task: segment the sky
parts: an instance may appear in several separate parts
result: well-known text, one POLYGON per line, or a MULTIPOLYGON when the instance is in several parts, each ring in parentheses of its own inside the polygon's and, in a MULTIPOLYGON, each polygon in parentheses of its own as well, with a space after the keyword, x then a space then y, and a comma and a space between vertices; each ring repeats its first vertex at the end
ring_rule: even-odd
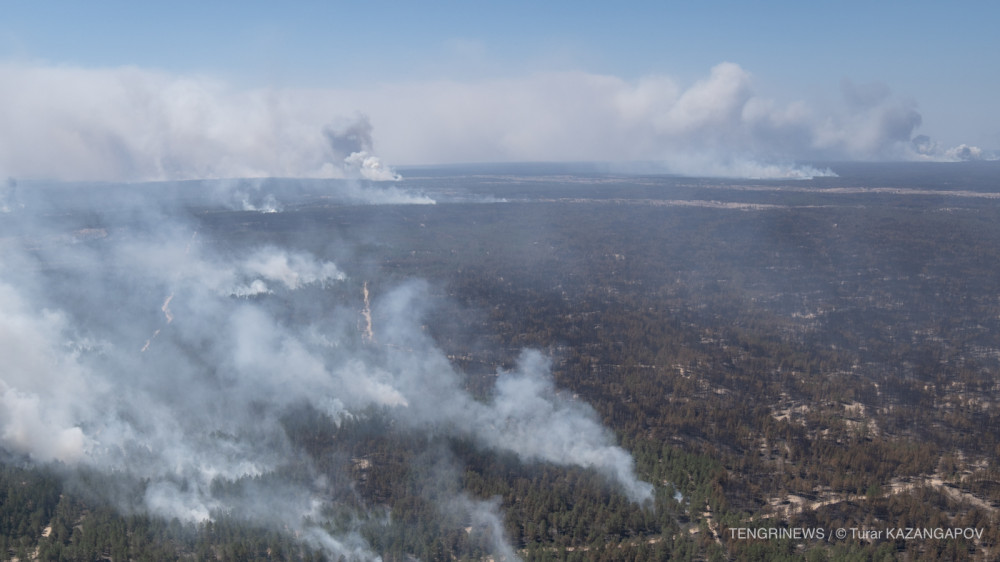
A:
POLYGON ((0 24, 0 173, 18 177, 126 180, 277 175, 320 177, 354 173, 328 145, 329 134, 362 122, 372 133, 362 156, 398 165, 509 161, 660 161, 669 172, 713 175, 809 174, 803 163, 842 160, 953 160, 995 157, 1000 150, 1000 114, 993 106, 1000 87, 1000 40, 991 25, 1000 20, 1000 5, 992 2, 586 2, 186 2, 171 3, 2 1, 0 24))

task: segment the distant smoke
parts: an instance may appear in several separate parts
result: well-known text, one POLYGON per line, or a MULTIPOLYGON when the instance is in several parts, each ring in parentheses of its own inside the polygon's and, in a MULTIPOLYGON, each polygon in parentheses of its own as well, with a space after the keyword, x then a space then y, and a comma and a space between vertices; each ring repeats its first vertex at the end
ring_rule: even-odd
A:
POLYGON ((391 169, 383 164, 379 158, 373 155, 372 127, 367 117, 359 114, 354 121, 343 121, 325 128, 324 132, 332 151, 334 160, 343 162, 345 172, 350 176, 359 176, 364 179, 375 181, 396 181, 403 179, 391 169))
POLYGON ((783 101, 759 96, 753 76, 739 65, 726 62, 712 67, 704 78, 686 86, 663 74, 631 80, 582 72, 550 72, 476 82, 431 81, 389 83, 366 89, 276 89, 238 90, 220 81, 131 68, 91 69, 0 63, 0 171, 20 177, 74 180, 156 180, 247 177, 350 178, 373 181, 401 179, 382 159, 410 164, 512 161, 661 161, 671 170, 692 174, 739 173, 742 168, 774 171, 768 177, 801 176, 794 163, 821 160, 975 159, 975 152, 914 149, 914 135, 924 121, 914 102, 896 96, 886 84, 840 82, 841 104, 822 106, 804 101, 783 101), (378 153, 372 140, 375 128, 379 134, 378 153))
POLYGON ((952 162, 984 160, 995 160, 999 158, 996 154, 990 154, 978 147, 964 144, 944 150, 934 141, 925 135, 919 135, 913 138, 911 146, 916 159, 923 160, 952 162))
POLYGON ((403 178, 390 168, 384 165, 378 157, 371 155, 365 151, 351 153, 344 161, 347 170, 352 171, 357 171, 362 178, 373 181, 398 181, 403 178))
MULTIPOLYGON (((341 421, 378 409, 406 428, 429 435, 469 439, 485 448, 514 453, 525 461, 593 468, 636 502, 650 499, 653 486, 638 480, 630 455, 616 444, 591 407, 559 391, 553 383, 548 360, 537 352, 525 352, 513 370, 500 372, 491 398, 479 402, 464 389, 462 376, 421 327, 421 303, 427 301, 427 284, 412 282, 370 297, 375 341, 366 338, 357 325, 362 283, 351 279, 332 262, 298 250, 269 245, 238 251, 189 230, 186 216, 157 213, 155 200, 138 200, 128 212, 143 218, 127 228, 118 228, 66 245, 57 225, 23 211, 9 215, 21 225, 29 252, 12 243, 0 247, 0 257, 7 266, 0 274, 0 447, 36 462, 60 461, 147 482, 141 504, 122 506, 195 522, 225 512, 237 513, 255 523, 288 530, 330 554, 375 559, 357 532, 330 533, 323 526, 336 485, 316 476, 287 476, 292 461, 311 462, 286 434, 282 418, 305 407, 341 421), (235 491, 220 494, 213 485, 230 482, 235 491), (354 282, 359 290, 345 293, 340 286, 354 282), (343 294, 357 294, 357 300, 345 300, 343 294)), ((454 494, 466 523, 488 537, 494 552, 514 556, 505 541, 497 505, 454 494)))
POLYGON ((958 146, 950 149, 945 152, 945 153, 948 158, 958 161, 965 161, 980 160, 984 159, 983 151, 978 147, 962 144, 958 146))

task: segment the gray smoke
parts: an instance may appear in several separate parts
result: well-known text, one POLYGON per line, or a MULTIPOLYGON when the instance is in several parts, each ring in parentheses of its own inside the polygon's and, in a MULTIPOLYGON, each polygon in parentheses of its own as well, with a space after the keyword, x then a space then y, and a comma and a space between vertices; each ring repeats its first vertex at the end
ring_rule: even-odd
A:
POLYGON ((384 164, 374 153, 374 146, 372 138, 372 126, 367 116, 359 114, 354 120, 348 121, 342 120, 325 128, 324 134, 330 146, 334 161, 342 162, 345 173, 350 177, 360 177, 367 180, 376 181, 396 181, 403 179, 393 170, 384 164))
POLYGON ((383 369, 394 375, 392 386, 409 406, 397 413, 412 426, 469 437, 494 449, 510 451, 527 460, 594 468, 620 484, 632 501, 642 502, 652 497, 652 486, 636 479, 632 458, 622 448, 613 445, 613 436, 600 423, 592 408, 558 392, 552 380, 549 360, 537 351, 524 351, 513 370, 499 372, 492 399, 486 403, 478 401, 462 389, 460 376, 450 365, 447 358, 419 328, 419 317, 412 314, 426 299, 427 286, 421 283, 411 283, 395 289, 375 308, 375 324, 386 328, 376 332, 387 348, 383 369))
POLYGON ((341 120, 324 128, 324 134, 329 144, 335 158, 342 160, 354 153, 363 152, 372 152, 373 148, 372 133, 373 129, 368 118, 363 115, 358 115, 354 120, 341 120))

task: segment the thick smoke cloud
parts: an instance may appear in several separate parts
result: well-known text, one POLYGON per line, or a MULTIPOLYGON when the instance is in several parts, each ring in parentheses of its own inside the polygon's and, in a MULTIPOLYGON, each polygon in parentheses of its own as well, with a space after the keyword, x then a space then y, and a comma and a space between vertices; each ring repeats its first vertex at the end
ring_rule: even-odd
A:
POLYGON ((196 76, 179 76, 136 68, 95 69, 0 63, 0 173, 8 176, 78 180, 141 180, 252 177, 326 177, 395 180, 400 177, 379 158, 406 164, 500 161, 654 161, 676 173, 737 176, 802 177, 824 172, 795 165, 809 160, 958 159, 991 156, 976 147, 950 149, 912 141, 923 120, 914 103, 899 98, 885 85, 841 81, 839 105, 777 100, 758 95, 753 75, 735 63, 722 63, 709 70, 706 77, 686 86, 667 76, 649 75, 630 82, 615 76, 578 72, 550 72, 475 82, 434 81, 386 83, 366 89, 238 89, 220 81, 196 76), (374 153, 373 128, 379 132, 379 154, 374 153))
POLYGON ((59 344, 66 329, 66 318, 61 313, 47 310, 40 311, 28 309, 15 288, 3 283, 0 288, 0 351, 5 359, 4 375, 0 382, 0 442, 14 451, 31 451, 35 458, 44 461, 58 460, 75 461, 83 458, 90 444, 89 440, 74 422, 76 405, 72 399, 73 393, 86 391, 90 378, 76 360, 77 350, 59 344), (63 387, 54 397, 49 390, 54 386, 63 387))
MULTIPOLYGON (((107 228, 70 230, 22 207, 6 214, 19 234, 0 247, 0 349, 0 448, 36 463, 58 462, 147 483, 140 500, 121 507, 197 522, 221 513, 238 513, 256 523, 294 532, 309 544, 335 554, 376 559, 355 530, 329 531, 330 497, 338 486, 309 471, 310 459, 286 433, 285 417, 306 407, 339 422, 379 410, 407 429, 421 434, 470 440, 485 448, 514 453, 525 461, 594 468, 637 503, 652 497, 652 487, 636 478, 631 457, 621 449, 590 407, 558 391, 551 378, 548 360, 536 352, 525 352, 514 370, 499 373, 494 391, 484 402, 464 391, 462 376, 422 328, 421 303, 428 301, 426 284, 411 281, 371 298, 372 333, 362 333, 358 324, 368 299, 361 282, 329 260, 296 249, 270 245, 235 250, 199 233, 183 213, 159 211, 156 200, 138 197, 127 214, 130 226, 117 225, 97 207, 86 211, 106 222, 107 228), (218 482, 233 482, 237 491, 219 494, 218 482)), ((454 493, 449 499, 471 527, 482 528, 496 552, 508 555, 497 505, 454 493)), ((122 214, 123 200, 113 207, 122 214)))

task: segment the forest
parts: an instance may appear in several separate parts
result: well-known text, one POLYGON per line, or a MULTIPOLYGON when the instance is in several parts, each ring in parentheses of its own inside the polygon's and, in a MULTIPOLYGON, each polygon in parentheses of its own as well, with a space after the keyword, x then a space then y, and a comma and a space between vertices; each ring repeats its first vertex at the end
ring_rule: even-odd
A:
MULTIPOLYGON (((211 482, 218 508, 199 522, 161 516, 141 506, 156 483, 124 472, 103 471, 0 449, 0 560, 325 560, 331 554, 288 529, 244 517, 238 507, 248 491, 327 481, 321 525, 334 536, 352 536, 366 549, 342 558, 397 560, 482 560, 516 556, 525 560, 994 560, 1000 557, 1000 292, 1000 167, 996 163, 831 165, 840 176, 782 182, 622 175, 553 166, 403 170, 402 187, 435 199, 436 205, 344 203, 326 195, 320 182, 292 189, 275 180, 252 187, 283 202, 279 213, 229 208, 198 199, 199 183, 162 185, 161 193, 183 207, 197 236, 232 254, 277 244, 335 262, 347 277, 337 285, 310 288, 311 307, 275 313, 291 323, 334 300, 362 327, 369 296, 375 303, 414 278, 423 281, 421 329, 462 377, 462 389, 485 404, 526 348, 548 357, 556 391, 590 406, 618 444, 633 457, 637 477, 655 487, 652 501, 636 502, 596 469, 523 458, 453 432, 416 429, 398 421, 390 406, 371 407, 340 419, 305 403, 281 411, 280 426, 298 456, 269 473, 211 482), (909 540, 884 532, 895 529, 973 529, 973 535, 909 540), (468 517, 477 510, 449 507, 458 497, 498 517, 468 517), (822 530, 823 539, 798 537, 796 529, 822 530), (872 530, 868 535, 836 536, 837 529, 872 530)), ((69 238, 41 237, 20 223, 0 227, 4 247, 73 244, 96 248, 136 227, 131 213, 77 212, 68 204, 49 211, 69 238)), ((68 262, 40 265, 55 274, 74 266, 68 262)))

